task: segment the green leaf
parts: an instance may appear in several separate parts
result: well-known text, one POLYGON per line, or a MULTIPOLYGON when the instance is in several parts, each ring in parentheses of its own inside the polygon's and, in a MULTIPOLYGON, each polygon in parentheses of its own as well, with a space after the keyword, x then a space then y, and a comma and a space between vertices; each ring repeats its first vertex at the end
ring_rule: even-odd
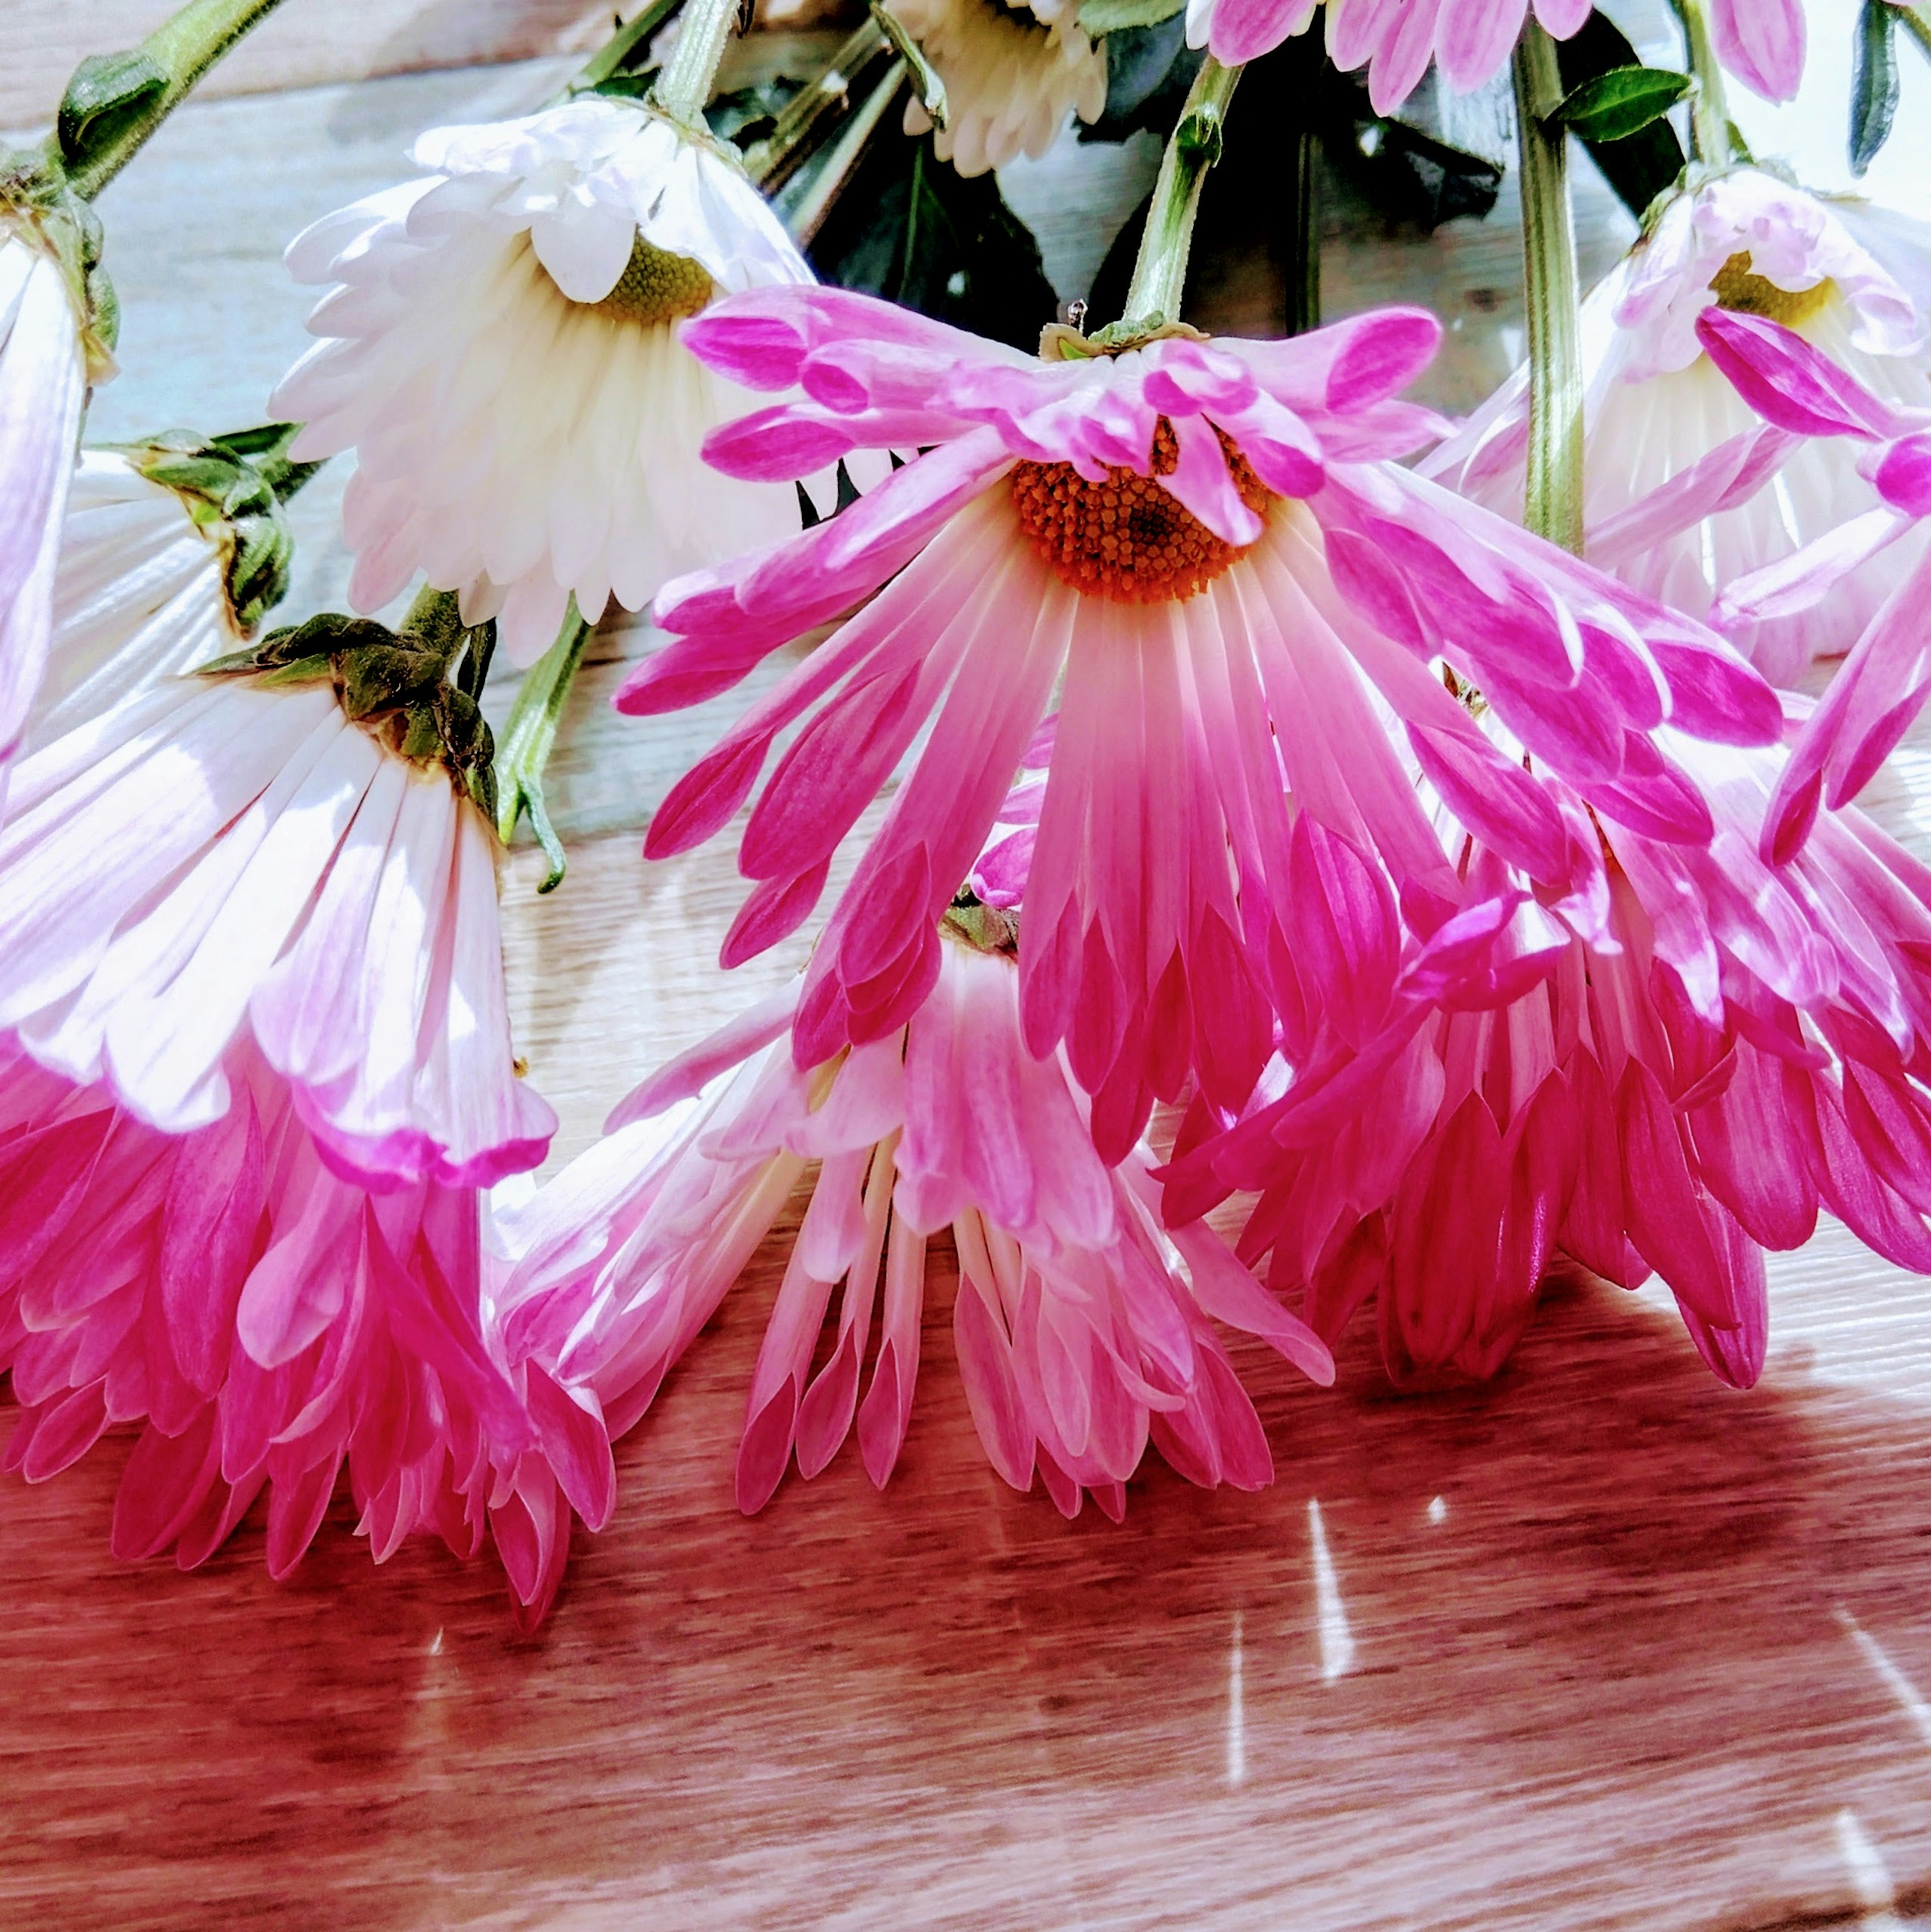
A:
POLYGON ((62 158, 71 166, 80 161, 91 135, 105 133, 114 122, 151 104, 168 88, 168 76, 151 58, 136 50, 88 57, 80 63, 70 79, 58 110, 55 131, 62 158))
POLYGON ((1885 0, 1866 0, 1858 28, 1856 70, 1852 91, 1849 149, 1852 172, 1861 178, 1891 135, 1900 97, 1900 80, 1896 48, 1897 10, 1885 0))
POLYGON ((1693 84, 1690 76, 1675 71, 1636 65, 1619 68, 1593 76, 1570 92, 1549 118, 1567 127, 1579 138, 1592 144, 1625 139, 1653 124, 1688 93, 1693 84))
POLYGON ((1153 27, 1182 11, 1185 0, 1082 0, 1078 22, 1090 38, 1096 40, 1113 32, 1153 27))
MULTIPOLYGON (((1591 159, 1625 206, 1640 220, 1657 197, 1678 182, 1687 163, 1681 143, 1667 118, 1658 118, 1633 134, 1615 140, 1585 140, 1591 159)), ((1572 94, 1594 76, 1637 64, 1637 56, 1632 44, 1599 8, 1590 15, 1579 32, 1557 46, 1562 86, 1572 94)))

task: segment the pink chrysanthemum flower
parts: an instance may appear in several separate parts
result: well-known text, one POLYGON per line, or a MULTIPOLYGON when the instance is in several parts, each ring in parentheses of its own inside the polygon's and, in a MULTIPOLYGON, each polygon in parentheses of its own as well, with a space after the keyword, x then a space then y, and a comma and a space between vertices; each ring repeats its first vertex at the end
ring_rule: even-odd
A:
POLYGON ((4 530, 0 533, 0 758, 10 755, 25 724, 45 666, 54 620, 52 602, 60 538, 87 381, 85 353, 65 279, 52 256, 25 232, 13 231, 0 212, 0 502, 6 506, 4 530))
POLYGON ((808 1478, 825 1468, 855 1426, 865 1469, 881 1487, 895 1466, 910 1418, 919 1360, 928 1238, 949 1226, 961 1273, 952 1323, 958 1364, 979 1437, 1000 1475, 1023 1491, 1036 1474, 1068 1516, 1087 1491, 1116 1520, 1149 1439, 1190 1480, 1257 1487, 1273 1473, 1264 1436, 1208 1317, 1256 1333, 1319 1382, 1333 1377, 1327 1350, 1200 1228, 1170 1241, 1159 1232, 1145 1153, 1109 1169, 1087 1132, 1083 1102, 1057 1060, 1036 1060, 1021 1041, 1017 974, 1010 958, 947 934, 936 980, 904 1027, 801 1071, 789 1039, 797 989, 764 1004, 654 1077, 613 1115, 611 1133, 505 1224, 518 1257, 499 1304, 506 1354, 597 1400, 613 1438, 634 1426, 673 1365, 710 1317, 812 1163, 818 1170, 754 1371, 736 1474, 739 1506, 753 1511, 772 1495, 793 1456, 808 1478), (814 1377, 810 1370, 833 1292, 843 1283, 832 1354, 814 1377))
POLYGON ((712 458, 734 473, 792 476, 862 446, 930 446, 857 505, 796 540, 670 587, 657 615, 680 638, 641 667, 617 700, 635 712, 669 710, 726 688, 774 647, 864 605, 673 790, 650 826, 649 853, 682 850, 724 826, 752 789, 778 733, 803 722, 750 814, 739 863, 757 884, 725 946, 727 962, 756 952, 802 922, 822 891, 832 851, 929 722, 931 730, 813 958, 795 1031, 803 1065, 897 1031, 939 972, 938 919, 979 852, 1048 703, 1058 693, 1054 742, 1034 834, 1021 967, 1027 1039, 1037 1056, 1063 1041, 1108 1158, 1124 1156, 1158 1097, 1177 1096, 1191 1072, 1223 1110, 1243 1105, 1283 1022, 1327 994, 1360 1010, 1471 908, 1417 776, 1474 832, 1559 897, 1579 860, 1542 773, 1562 774, 1599 814, 1693 844, 1710 836, 1709 811, 1653 736, 1661 723, 1723 742, 1774 742, 1782 716, 1769 688, 1710 632, 1381 458, 1415 446, 1435 419, 1390 398, 1433 353, 1439 325, 1418 311, 1387 310, 1286 343, 1207 342, 1183 332, 1112 357, 1066 342, 1071 360, 1036 361, 859 296, 814 289, 724 303, 686 330, 693 350, 748 386, 806 392, 714 436, 712 458), (1328 973, 1309 932, 1339 932, 1388 967, 1370 981, 1328 973), (1464 701, 1475 691, 1506 730, 1498 742, 1464 701))
POLYGON ((427 1180, 377 1195, 337 1175, 291 1106, 288 1086, 245 1046, 229 1057, 232 1101, 222 1118, 193 1132, 168 1135, 138 1122, 101 1087, 76 1087, 13 1049, 0 1074, 0 1188, 13 1209, 0 1252, 0 1360, 20 1408, 4 1466, 38 1482, 72 1465, 114 1425, 144 1424, 120 1484, 111 1534, 115 1554, 133 1560, 172 1548, 181 1568, 198 1565, 226 1540, 265 1488, 267 1564, 279 1579, 310 1546, 345 1469, 364 1535, 379 1563, 412 1532, 434 1532, 466 1558, 493 1532, 525 1622, 541 1619, 562 1573, 574 1496, 594 1526, 607 1515, 610 1490, 596 1486, 601 1432, 590 1413, 527 1370, 526 1400, 485 1349, 481 1322, 478 1195, 427 1180))
MULTIPOLYGON (((1669 202, 1634 249, 1588 298, 1582 314, 1588 556, 1642 590, 1700 619, 1726 584, 1781 560, 1878 504, 1843 445, 1765 432, 1701 347, 1696 324, 1711 309, 1774 316, 1792 325, 1900 409, 1931 405, 1931 230, 1850 198, 1825 202, 1751 167, 1714 178, 1669 202)), ((1908 572, 1924 546, 1915 540, 1867 559, 1815 606, 1733 628, 1729 634, 1773 682, 1790 682, 1813 658, 1842 653, 1908 572)), ((1522 516, 1528 403, 1525 369, 1419 466, 1422 472, 1510 516, 1522 516)))
POLYGON ((555 1124, 550 1111, 514 1076, 498 932, 493 834, 441 764, 418 764, 349 719, 328 683, 275 689, 241 678, 175 679, 136 694, 20 763, 0 841, 0 1028, 37 1061, 82 1088, 105 1081, 132 1116, 167 1132, 188 1132, 221 1118, 233 1098, 227 1062, 238 1042, 249 1042, 289 1086, 289 1102, 335 1171, 378 1188, 433 1179, 449 1186, 477 1186, 539 1162, 555 1124))
MULTIPOLYGON (((1238 1250, 1252 1264, 1271 1255, 1267 1277, 1330 1342, 1372 1295, 1389 1370, 1493 1373, 1532 1315, 1538 1284, 1561 1256, 1630 1288, 1655 1271, 1673 1292, 1695 1345, 1720 1377, 1747 1387, 1762 1370, 1767 1330, 1762 1250, 1792 1250, 1810 1238, 1820 1205, 1898 1264, 1931 1274, 1931 873, 1856 812, 1826 815, 1795 860, 1772 868, 1756 850, 1780 757, 1684 743, 1675 748, 1715 803, 1720 826, 1708 850, 1684 850, 1617 829, 1590 889, 1557 909, 1522 902, 1489 985, 1449 1003, 1413 1002, 1365 1046, 1330 1035, 1225 1133, 1194 1120, 1170 1174, 1165 1211, 1183 1221, 1234 1189, 1260 1192, 1238 1250)), ((1497 865, 1477 848, 1472 870, 1497 865)))
MULTIPOLYGON (((1330 55, 1345 71, 1368 64, 1371 101, 1377 112, 1390 113, 1408 97, 1434 61, 1449 86, 1463 92, 1482 86, 1501 72, 1531 14, 1531 0, 1327 0, 1327 28, 1330 55)), ((1806 46, 1802 0, 1712 0, 1709 23, 1717 56, 1726 69, 1759 94, 1774 101, 1792 98, 1801 80, 1806 46)), ((1189 44, 1206 47, 1228 65, 1256 58, 1309 26, 1315 0, 1188 0, 1189 44)), ((1579 31, 1592 10, 1592 0, 1533 0, 1533 16, 1555 38, 1564 40, 1579 31)))

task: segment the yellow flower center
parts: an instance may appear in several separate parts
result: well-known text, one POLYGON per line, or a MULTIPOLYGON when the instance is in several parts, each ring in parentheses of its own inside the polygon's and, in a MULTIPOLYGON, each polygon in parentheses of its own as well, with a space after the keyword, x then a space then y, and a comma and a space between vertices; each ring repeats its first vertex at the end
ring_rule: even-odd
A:
POLYGON ((1786 290, 1754 272, 1751 254, 1744 250, 1730 256, 1710 283, 1721 307, 1732 311, 1762 316, 1794 328, 1814 317, 1826 306, 1834 292, 1834 284, 1828 278, 1813 288, 1800 291, 1786 290))
POLYGON ((672 322, 702 310, 712 300, 715 286, 707 271, 698 262, 657 248, 638 233, 624 272, 609 294, 589 308, 613 320, 646 327, 672 322))
MULTIPOLYGON (((1137 605, 1182 600, 1199 593, 1228 568, 1246 547, 1230 544, 1210 531, 1153 479, 1114 467, 1103 483, 1089 482, 1069 464, 1021 461, 1010 474, 1012 493, 1021 529, 1040 556, 1069 586, 1083 593, 1137 605)), ((1275 498, 1223 434, 1222 448, 1241 500, 1258 515, 1264 516, 1275 498)), ((1177 440, 1169 422, 1163 417, 1156 426, 1152 467, 1156 476, 1171 473, 1177 461, 1177 440)))

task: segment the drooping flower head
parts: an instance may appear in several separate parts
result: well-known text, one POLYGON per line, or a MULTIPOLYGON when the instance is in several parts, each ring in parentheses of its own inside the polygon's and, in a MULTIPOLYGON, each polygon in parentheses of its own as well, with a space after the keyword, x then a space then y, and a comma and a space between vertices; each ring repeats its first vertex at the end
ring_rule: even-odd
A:
POLYGON ((130 680, 129 694, 20 762, 0 844, 0 1184, 13 1209, 0 1252, 0 1359, 24 1411, 7 1458, 32 1480, 64 1468, 113 1424, 145 1423, 115 1511, 116 1550, 202 1561, 268 1486, 269 1566, 282 1574, 313 1538, 343 1467, 379 1560, 413 1529, 433 1529, 465 1554, 492 1528, 526 1617, 541 1616, 560 1575, 574 1505, 595 1522, 608 1512, 595 1418, 536 1377, 511 1380, 484 1346, 479 1189, 541 1159, 554 1118, 515 1076, 511 1058, 485 794, 488 746, 458 661, 487 640, 462 631, 442 599, 397 634, 336 618, 313 620, 196 676, 130 680))
MULTIPOLYGON (((1090 124, 1104 112, 1107 83, 1106 54, 1078 26, 1075 0, 892 0, 891 11, 916 39, 946 85, 946 124, 934 132, 934 152, 967 177, 1003 166, 1024 154, 1038 159, 1051 147, 1072 113, 1090 124)), ((904 125, 907 135, 922 135, 933 125, 916 96, 907 103, 904 125)))
POLYGON ((778 734, 802 722, 750 814, 739 864, 756 884, 725 946, 727 962, 752 953, 801 922, 823 890, 832 850, 929 722, 931 730, 812 959, 795 1030, 803 1066, 897 1031, 939 972, 938 919, 979 853, 1054 692, 1057 718, 1033 841, 1020 960, 1027 1040, 1039 1057, 1063 1040, 1108 1159, 1124 1157, 1157 1097, 1176 1098, 1192 1074, 1220 1108, 1243 1106, 1281 1026, 1297 1038, 1330 1002, 1368 1017, 1431 945, 1457 956, 1507 913, 1470 907, 1447 841, 1417 794, 1418 773, 1457 819, 1559 898, 1588 857, 1541 781, 1559 772, 1597 812, 1693 843, 1710 836, 1709 810, 1653 736, 1662 722, 1721 741, 1771 742, 1782 719, 1770 691, 1711 634, 1385 460, 1435 434, 1435 419, 1393 397, 1434 351, 1439 326, 1416 310, 1384 311, 1283 344, 1164 336, 1114 356, 1056 336, 1065 360, 1034 360, 843 291, 811 290, 736 299, 688 327, 693 350, 748 386, 805 392, 714 435, 711 456, 734 474, 790 477, 866 446, 927 448, 860 502, 799 538, 667 590, 656 615, 679 640, 641 666, 617 701, 637 712, 672 709, 724 689, 779 644, 863 606, 673 791, 651 826, 647 852, 681 850, 719 830, 753 789, 778 734), (1472 694, 1506 730, 1477 722, 1472 694))
POLYGON ((775 216, 734 164, 640 104, 589 96, 517 121, 434 130, 418 140, 412 157, 426 176, 325 217, 290 244, 287 263, 297 280, 333 284, 310 320, 321 340, 282 382, 274 406, 307 425, 293 452, 304 459, 355 449, 358 469, 344 501, 344 538, 358 559, 350 595, 358 609, 379 608, 421 571, 434 586, 460 593, 466 622, 497 617, 508 654, 526 663, 550 645, 573 594, 583 618, 594 622, 610 601, 639 610, 669 575, 798 527, 793 490, 745 487, 706 470, 696 454, 704 431, 746 406, 679 346, 673 326, 725 292, 809 281, 811 274, 775 216))
MULTIPOLYGON (((1707 850, 1671 845, 1621 826, 1606 830, 1603 868, 1591 890, 1561 908, 1522 902, 1488 986, 1405 1005, 1375 1038, 1361 1045, 1331 1034, 1225 1133, 1197 1122, 1170 1174, 1165 1212, 1183 1222, 1236 1189, 1259 1194, 1238 1250, 1249 1264, 1269 1256, 1268 1279, 1330 1342, 1371 1297, 1391 1374, 1451 1369, 1483 1377, 1496 1370, 1533 1314, 1538 1284, 1562 1258, 1632 1288, 1654 1271, 1672 1291, 1698 1350, 1723 1379, 1747 1387, 1762 1370, 1768 1327, 1762 1252, 1801 1246, 1825 1208, 1876 1251, 1904 1267, 1931 1272, 1931 873, 1855 812, 1825 814, 1798 856, 1772 867, 1757 850, 1782 755, 1682 742, 1673 748, 1714 805, 1719 826, 1707 850)), ((1495 867, 1495 855, 1474 848, 1471 868, 1495 867)))
MULTIPOLYGON (((1762 430, 1702 349, 1696 330, 1709 310, 1776 317, 1852 368, 1878 394, 1901 409, 1931 404, 1931 314, 1913 295, 1931 278, 1931 230, 1850 200, 1825 202, 1753 167, 1711 178, 1669 202, 1633 250, 1588 298, 1582 314, 1588 555, 1644 591, 1700 618, 1735 578, 1773 564, 1876 506, 1877 497, 1843 444, 1762 430), (1900 279, 1915 241, 1921 260, 1915 278, 1900 279)), ((1813 658, 1842 653, 1910 568, 1921 545, 1913 542, 1869 559, 1812 607, 1729 628, 1729 635, 1774 682, 1790 682, 1813 658)), ((1527 370, 1521 370, 1420 468, 1505 515, 1522 515, 1528 423, 1527 370)))
POLYGON ((1191 1480, 1255 1487, 1270 1479, 1272 1463, 1258 1420, 1209 1317, 1259 1334, 1316 1380, 1333 1377, 1327 1350, 1200 1228, 1171 1243, 1159 1232, 1144 1151, 1111 1169, 1093 1147, 1081 1098, 1057 1059, 1035 1060, 1021 1040, 1017 975, 1010 958, 982 944, 1000 920, 981 910, 951 915, 937 979, 904 1027, 802 1070, 790 1046, 798 989, 766 1002, 654 1077, 613 1115, 610 1136, 546 1186, 505 1228, 519 1258, 497 1304, 506 1356, 595 1401, 613 1438, 634 1426, 676 1361, 715 1310, 813 1163, 817 1172, 754 1372, 736 1477, 740 1507, 755 1510, 772 1494, 793 1456, 807 1478, 826 1467, 855 1426, 866 1471, 883 1487, 904 1441, 919 1367, 928 1239, 949 1227, 961 1270, 952 1323, 957 1358, 979 1436, 999 1474, 1022 1491, 1038 1476, 1069 1516, 1087 1491, 1117 1520, 1149 1439, 1191 1480), (834 1293, 840 1303, 833 1352, 814 1376, 811 1366, 834 1293))

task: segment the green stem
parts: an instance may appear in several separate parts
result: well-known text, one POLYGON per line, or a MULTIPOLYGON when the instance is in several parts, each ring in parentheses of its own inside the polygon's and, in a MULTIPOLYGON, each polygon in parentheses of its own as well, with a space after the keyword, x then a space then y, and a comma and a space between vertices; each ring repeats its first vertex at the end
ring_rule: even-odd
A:
POLYGON ((565 855, 547 813, 542 779, 569 694, 594 628, 581 620, 573 598, 556 642, 526 674, 502 736, 495 762, 498 791, 497 830, 502 843, 508 844, 520 816, 526 812, 533 832, 549 862, 549 871, 538 889, 541 894, 552 891, 565 875, 565 855))
POLYGON ((122 114, 104 115, 86 129, 79 152, 67 156, 66 174, 70 186, 83 196, 91 200, 125 166, 199 80, 279 4, 279 0, 187 0, 187 3, 134 50, 164 76, 165 85, 122 114))
POLYGON ((709 99, 718 70, 737 22, 740 0, 684 0, 676 44, 652 92, 655 104, 668 118, 694 128, 702 128, 703 110, 709 99))
POLYGON ((1700 0, 1673 0, 1684 32, 1688 58, 1698 86, 1691 100, 1692 152, 1696 158, 1714 167, 1727 167, 1735 159, 1724 78, 1700 0))
POLYGON ((769 190, 792 172, 795 158, 823 118, 846 101, 853 82, 887 44, 876 18, 869 18, 836 50, 826 70, 802 89, 777 116, 770 134, 747 150, 743 160, 747 175, 754 183, 769 190))
POLYGON ((682 0, 652 0, 630 21, 624 24, 568 86, 566 98, 596 90, 626 68, 639 46, 646 46, 652 37, 676 9, 682 0))
POLYGON ((1925 0, 1905 0, 1897 8, 1904 26, 1918 41, 1928 58, 1931 56, 1931 5, 1925 4, 1925 0))
POLYGON ((1220 156, 1222 122, 1241 70, 1223 66, 1209 55, 1204 58, 1162 160, 1125 306, 1124 322, 1177 322, 1185 283, 1192 234, 1205 175, 1220 156))
POLYGON ((849 118, 828 146, 795 172, 773 200, 774 208, 800 248, 808 248, 835 200, 853 175, 871 137, 906 82, 908 71, 904 62, 894 59, 864 103, 849 118))
POLYGON ((1312 129, 1303 128, 1294 145, 1291 185, 1292 196, 1289 282, 1288 288, 1287 332, 1291 337, 1319 327, 1321 313, 1321 266, 1318 174, 1319 140, 1312 129))
POLYGON ((1580 555, 1583 547, 1583 385, 1579 341, 1578 280, 1567 178, 1567 135, 1561 126, 1546 118, 1563 98, 1555 44, 1542 26, 1531 20, 1516 50, 1513 69, 1519 131, 1530 377, 1530 416, 1525 511, 1528 528, 1580 555))

